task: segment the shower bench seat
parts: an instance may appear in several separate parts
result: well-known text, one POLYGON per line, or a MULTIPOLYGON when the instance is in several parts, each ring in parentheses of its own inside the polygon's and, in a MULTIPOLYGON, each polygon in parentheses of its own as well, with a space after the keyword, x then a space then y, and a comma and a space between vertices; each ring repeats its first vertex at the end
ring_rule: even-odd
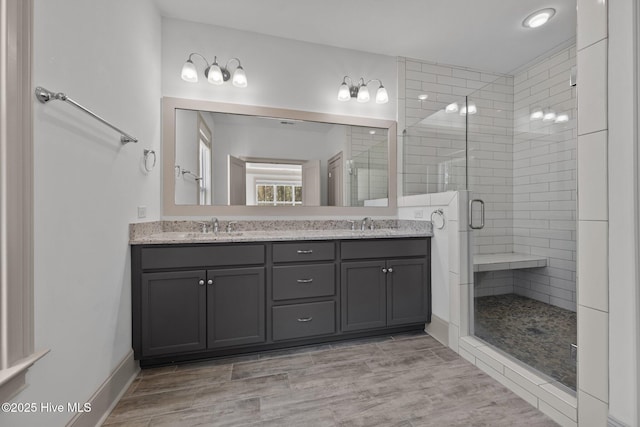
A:
POLYGON ((478 254, 473 256, 474 272, 481 272, 530 268, 545 267, 547 264, 547 258, 542 256, 520 253, 511 253, 478 254))

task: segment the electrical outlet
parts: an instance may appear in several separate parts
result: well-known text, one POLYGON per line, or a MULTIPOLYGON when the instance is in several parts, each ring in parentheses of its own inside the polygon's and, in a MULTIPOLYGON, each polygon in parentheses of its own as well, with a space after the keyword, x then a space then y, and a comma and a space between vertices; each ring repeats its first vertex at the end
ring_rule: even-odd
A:
POLYGON ((147 207, 145 206, 138 206, 137 211, 138 212, 137 214, 138 218, 146 218, 147 212, 147 207))
POLYGON ((414 213, 414 218, 419 219, 419 218, 423 218, 423 211, 421 210, 415 210, 414 213))

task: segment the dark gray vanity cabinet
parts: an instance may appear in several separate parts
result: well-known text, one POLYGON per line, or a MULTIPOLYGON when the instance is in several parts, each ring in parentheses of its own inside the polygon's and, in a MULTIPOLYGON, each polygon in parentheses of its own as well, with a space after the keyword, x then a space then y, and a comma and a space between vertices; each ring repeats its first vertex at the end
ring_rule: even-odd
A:
POLYGON ((296 346, 331 342, 336 340, 423 329, 431 317, 430 292, 430 238, 395 238, 268 242, 153 244, 132 246, 132 336, 134 355, 143 367, 296 346))
POLYGON ((307 242, 301 241, 299 242, 273 243, 272 292, 272 338, 273 342, 330 335, 337 333, 336 308, 336 241, 307 242))
POLYGON ((143 361, 156 359, 161 361, 201 354, 221 348, 236 347, 264 343, 266 339, 266 318, 265 314, 266 284, 265 270, 266 248, 264 244, 233 244, 193 245, 156 245, 132 247, 132 332, 135 357, 143 361))
POLYGON ((342 260, 341 268, 342 326, 343 332, 428 322, 431 316, 430 289, 429 239, 381 239, 360 241, 343 241, 341 246, 342 260))
POLYGON ((239 268, 211 270, 207 270, 207 348, 217 348, 265 342, 265 276, 263 267, 239 268))
POLYGON ((206 289, 205 284, 206 274, 205 270, 193 271, 146 273, 142 274, 140 307, 141 315, 141 352, 145 355, 151 356, 174 353, 203 350, 206 348, 206 289))
POLYGON ((385 261, 364 261, 360 262, 344 262, 341 267, 342 331, 352 331, 384 327, 386 326, 386 278, 382 271, 385 266, 385 261))

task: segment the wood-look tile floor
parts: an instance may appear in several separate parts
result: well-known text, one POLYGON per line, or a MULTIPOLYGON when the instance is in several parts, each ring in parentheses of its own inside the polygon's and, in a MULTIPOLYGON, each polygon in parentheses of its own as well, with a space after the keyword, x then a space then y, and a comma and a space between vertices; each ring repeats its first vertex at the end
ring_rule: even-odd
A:
POLYGON ((553 421, 474 366, 428 335, 416 333, 365 339, 174 366, 143 370, 107 419, 104 425, 141 427, 160 426, 389 426, 404 427, 427 426, 556 426, 553 421))

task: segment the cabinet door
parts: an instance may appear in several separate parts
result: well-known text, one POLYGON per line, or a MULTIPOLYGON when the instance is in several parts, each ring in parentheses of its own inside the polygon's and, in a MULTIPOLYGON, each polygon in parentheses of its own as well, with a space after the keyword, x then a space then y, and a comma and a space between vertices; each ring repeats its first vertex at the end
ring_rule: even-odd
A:
POLYGON ((141 344, 143 356, 163 355, 191 351, 204 350, 206 346, 206 296, 205 271, 187 271, 182 272, 147 273, 142 275, 141 324, 141 344))
POLYGON ((207 271, 207 328, 208 348, 215 348, 265 342, 265 275, 263 267, 248 268, 224 269, 207 271))
POLYGON ((361 262, 343 262, 341 268, 341 325, 343 331, 351 331, 383 327, 386 326, 386 290, 385 282, 386 276, 383 270, 385 266, 384 261, 365 261, 361 262))
POLYGON ((430 299, 428 282, 429 276, 428 263, 424 258, 416 259, 394 260, 387 261, 387 321, 388 326, 424 322, 426 322, 428 316, 430 299))

